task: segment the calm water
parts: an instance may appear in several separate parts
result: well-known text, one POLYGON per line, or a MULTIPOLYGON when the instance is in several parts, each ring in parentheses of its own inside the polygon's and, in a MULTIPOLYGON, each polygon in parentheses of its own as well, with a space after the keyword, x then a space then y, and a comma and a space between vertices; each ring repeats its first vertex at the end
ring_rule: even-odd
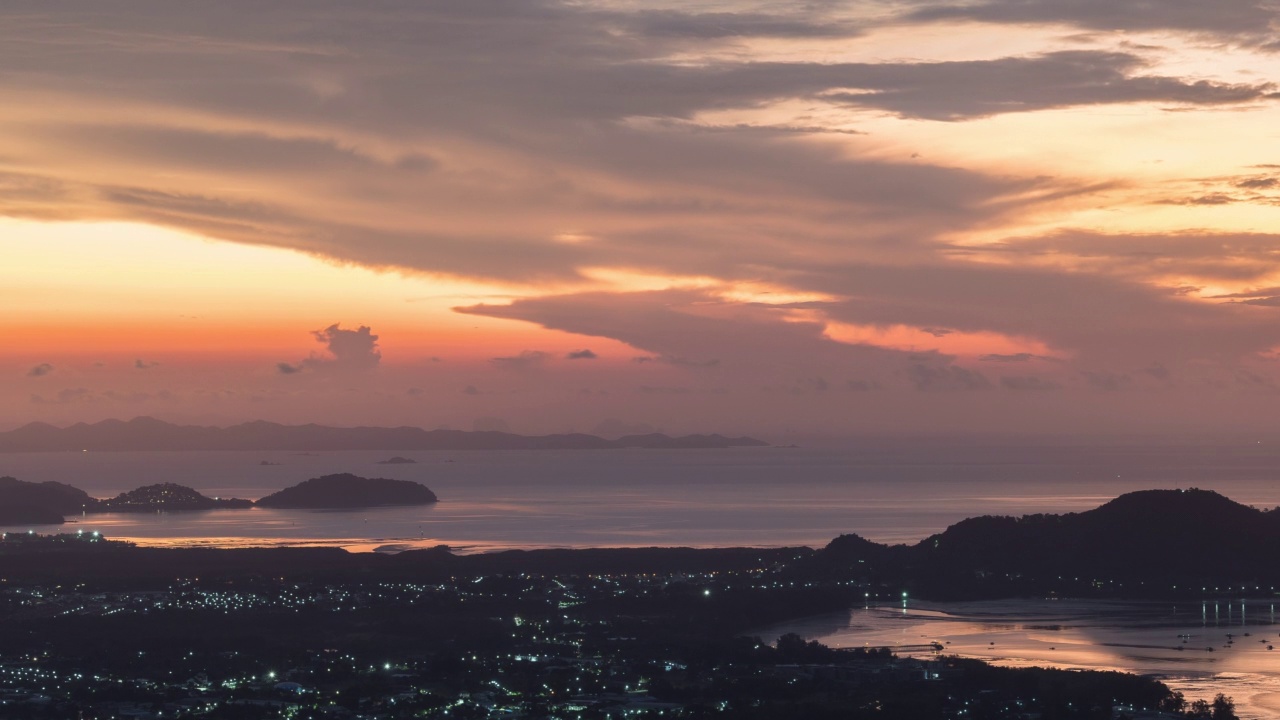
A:
POLYGON ((1273 718, 1280 715, 1280 628, 1276 624, 1276 606, 1269 600, 1173 604, 1088 601, 1032 601, 1021 600, 962 603, 909 603, 855 608, 846 613, 810 618, 764 630, 760 635, 771 640, 790 631, 835 647, 889 647, 902 656, 927 657, 934 654, 928 643, 944 643, 944 652, 1015 667, 1033 666, 1126 671, 1156 676, 1191 699, 1210 699, 1220 691, 1234 698, 1240 715, 1247 718, 1273 718))
POLYGON ((321 474, 341 472, 421 481, 442 498, 437 506, 348 512, 255 510, 161 515, 95 515, 71 526, 150 544, 328 544, 360 549, 442 543, 473 550, 509 547, 819 545, 850 531, 881 542, 914 542, 970 515, 1084 511, 1128 490, 1188 486, 1216 489, 1239 501, 1266 507, 1280 505, 1280 445, 1024 448, 951 444, 927 447, 900 443, 884 446, 838 449, 764 448, 678 451, 338 452, 309 455, 286 452, 48 453, 0 455, 0 473, 26 480, 67 482, 103 498, 147 484, 170 481, 193 487, 211 496, 255 498, 321 474), (415 458, 416 465, 376 465, 393 454, 415 458))

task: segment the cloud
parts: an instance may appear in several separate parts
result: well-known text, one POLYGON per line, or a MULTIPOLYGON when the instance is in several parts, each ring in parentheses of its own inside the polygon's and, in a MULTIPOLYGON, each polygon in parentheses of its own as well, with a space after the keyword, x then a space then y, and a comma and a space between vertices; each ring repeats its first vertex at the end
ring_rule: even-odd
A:
POLYGON ((991 389, 991 384, 987 378, 979 372, 952 365, 944 365, 916 363, 907 367, 907 376, 909 381, 916 390, 928 392, 953 391, 970 391, 991 389))
POLYGON ((980 361, 987 362, 1010 363, 1022 363, 1040 360, 1047 361, 1052 361, 1056 360, 1055 358, 1028 353, 1023 353, 1001 354, 986 354, 979 357, 980 361))
POLYGON ((596 353, 589 349, 584 349, 580 350, 572 351, 566 355, 566 358, 571 360, 584 359, 593 360, 599 357, 596 353))
POLYGON ((800 378, 793 384, 789 390, 792 394, 801 395, 826 393, 831 387, 825 378, 819 377, 800 378))
POLYGON ((496 357, 490 359, 490 363, 496 367, 515 370, 529 369, 541 366, 551 355, 543 351, 525 350, 514 356, 496 357))
POLYGON ((1011 113, 1077 106, 1149 102, 1207 105, 1237 104, 1277 98, 1277 88, 1273 83, 1227 84, 1203 80, 1190 81, 1174 77, 1136 74, 1149 64, 1140 56, 1129 53, 1086 50, 1072 50, 1027 57, 1013 57, 985 60, 911 64, 886 63, 866 66, 842 66, 846 72, 843 85, 858 92, 833 91, 820 95, 828 101, 887 110, 903 116, 935 120, 959 120, 1011 113))
POLYGON ((1060 384, 1054 381, 1034 376, 1002 376, 999 381, 1002 388, 1013 391, 1027 391, 1040 392, 1056 390, 1061 388, 1060 384))
POLYGON ((46 404, 51 405, 61 405, 76 404, 93 402, 97 399, 89 389, 80 387, 82 388, 67 388, 59 391, 55 397, 47 399, 40 395, 32 395, 29 400, 34 404, 42 405, 46 404))
POLYGON ((1257 177, 1241 180, 1235 183, 1235 186, 1241 188, 1259 190, 1275 188, 1280 185, 1280 178, 1268 176, 1266 177, 1257 177))
POLYGON ((27 373, 28 377, 41 377, 46 376, 53 372, 55 369, 54 365, 47 363, 41 363, 29 369, 27 373))
POLYGON ((1171 377, 1171 373, 1169 369, 1160 362, 1155 362, 1139 371, 1139 372, 1156 380, 1163 381, 1168 381, 1171 377))
POLYGON ((135 359, 134 368, 140 370, 147 370, 159 366, 160 362, 150 361, 145 361, 141 359, 135 359))
POLYGON ((1240 386, 1252 389, 1265 389, 1272 390, 1276 389, 1276 385, 1274 381, 1266 377, 1259 374, 1243 368, 1234 368, 1233 375, 1236 382, 1240 386))
MULTIPOLYGON (((1253 0, 1165 0, 1155 12, 1149 0, 911 0, 899 3, 671 3, 442 0, 360 6, 329 0, 286 6, 229 0, 214 7, 134 0, 107 14, 92 0, 70 0, 53 10, 32 2, 0 9, 0 160, 0 215, 47 220, 138 221, 390 271, 482 279, 516 301, 460 309, 627 344, 637 358, 617 387, 683 388, 699 400, 717 387, 816 390, 796 380, 852 378, 849 391, 887 390, 858 400, 879 403, 903 389, 1032 389, 1031 375, 995 376, 1056 358, 1061 384, 1104 388, 1141 380, 1154 393, 1147 364, 1156 361, 1186 389, 1212 366, 1218 373, 1280 345, 1269 286, 1280 273, 1280 235, 1212 229, 1256 226, 1233 213, 1274 211, 1275 171, 1232 156, 1226 140, 1272 126, 1276 75, 1254 50, 1274 40, 1275 8, 1253 0), (923 360, 873 341, 841 342, 841 327, 914 329, 923 360), (1028 156, 1044 137, 1094 153, 1095 140, 1132 164, 1028 156), (1213 178, 1183 177, 1188 138, 1214 138, 1213 178), (967 343, 970 337, 1001 339, 964 351, 991 377, 924 351, 967 343), (928 44, 912 25, 941 25, 957 42, 928 44), (1157 212, 1167 232, 1126 232, 1157 212), (608 270, 640 276, 643 284, 608 283, 608 270), (767 287, 753 302, 742 301, 744 285, 767 287), (1207 302, 1189 287, 1212 288, 1222 302, 1207 302), (1133 134, 1133 122, 1163 131, 1133 134)), ((317 354, 277 365, 278 375, 381 368, 376 334, 334 326, 317 332, 317 354)), ((525 352, 441 381, 440 393, 463 405, 458 387, 495 387, 485 372, 556 364, 561 357, 525 352)), ((914 412, 959 402, 1014 404, 1009 393, 922 396, 907 391, 914 412)), ((447 376, 462 358, 431 372, 447 376)))
POLYGON ((343 329, 336 323, 321 330, 313 331, 312 335, 316 341, 325 345, 327 355, 314 355, 302 361, 301 365, 310 368, 319 368, 346 371, 365 371, 377 368, 382 358, 377 342, 379 337, 373 334, 370 327, 361 326, 355 330, 343 329))
POLYGON ((1081 374, 1085 379, 1089 386, 1096 390, 1107 392, 1115 392, 1129 387, 1132 383, 1132 379, 1128 374, 1120 373, 1088 371, 1082 371, 1081 374))
POLYGON ((481 392, 476 386, 472 385, 468 385, 463 389, 462 393, 469 396, 476 396, 481 394, 481 392))
POLYGON ((653 386, 643 385, 638 388, 638 393, 649 395, 686 395, 693 392, 692 388, 684 387, 660 386, 653 386))
POLYGON ((862 30, 856 25, 827 18, 817 18, 795 15, 791 16, 759 12, 702 12, 694 13, 671 10, 643 10, 632 14, 619 14, 618 17, 630 31, 648 38, 672 38, 704 41, 726 39, 771 38, 803 39, 810 38, 850 38, 861 34, 862 30))
POLYGON ((944 2, 916 2, 917 8, 907 13, 904 19, 910 21, 974 20, 988 23, 1031 24, 1052 24, 1065 23, 1098 30, 1119 30, 1136 31, 1173 30, 1199 34, 1219 34, 1231 39, 1239 40, 1264 34, 1276 18, 1275 11, 1262 0, 1222 0, 1209 4, 1193 0, 1161 0, 1158 9, 1145 0, 1075 0, 1069 3, 1058 0, 991 0, 973 3, 944 2))

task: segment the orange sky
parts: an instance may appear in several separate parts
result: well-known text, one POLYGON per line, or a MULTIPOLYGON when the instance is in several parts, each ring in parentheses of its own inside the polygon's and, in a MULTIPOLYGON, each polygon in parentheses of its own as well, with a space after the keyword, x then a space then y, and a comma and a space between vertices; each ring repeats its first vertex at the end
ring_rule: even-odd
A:
POLYGON ((1280 342, 1280 158, 1268 155, 1280 134, 1280 55, 1275 10, 1256 0, 1151 7, 1136 0, 1066 4, 1048 0, 895 3, 859 0, 784 8, 766 3, 547 3, 516 10, 457 1, 360 10, 336 1, 289 9, 233 1, 219 11, 135 0, 108 17, 86 0, 51 13, 39 5, 0 9, 0 297, 6 303, 0 359, 0 425, 146 415, 221 423, 255 418, 466 426, 499 420, 525 432, 591 428, 610 418, 638 427, 765 432, 1041 432, 1250 430, 1268 418, 1280 342))

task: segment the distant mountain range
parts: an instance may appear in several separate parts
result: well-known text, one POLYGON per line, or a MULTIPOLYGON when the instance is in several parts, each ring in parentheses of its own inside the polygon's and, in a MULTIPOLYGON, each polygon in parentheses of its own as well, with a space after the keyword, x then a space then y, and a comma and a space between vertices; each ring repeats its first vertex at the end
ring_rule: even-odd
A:
POLYGON ((313 424, 295 426, 259 421, 224 428, 178 425, 143 416, 128 421, 108 420, 92 424, 80 423, 64 428, 37 422, 0 434, 0 452, 81 451, 199 451, 222 450, 264 451, 401 450, 473 450, 584 449, 597 450, 631 448, 656 449, 709 449, 768 446, 762 441, 747 437, 731 438, 716 434, 673 437, 657 433, 627 436, 614 440, 579 433, 530 436, 490 431, 426 430, 414 427, 332 427, 313 424))

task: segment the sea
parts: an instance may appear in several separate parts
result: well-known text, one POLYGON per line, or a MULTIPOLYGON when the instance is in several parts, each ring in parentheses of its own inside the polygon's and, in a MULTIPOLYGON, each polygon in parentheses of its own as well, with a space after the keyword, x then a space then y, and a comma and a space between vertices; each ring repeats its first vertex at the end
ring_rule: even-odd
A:
MULTIPOLYGON (((343 473, 419 481, 437 493, 441 502, 430 506, 349 511, 249 510, 151 514, 96 514, 72 519, 64 529, 92 531, 144 545, 199 545, 211 547, 329 545, 356 551, 390 551, 445 544, 461 553, 504 549, 646 546, 821 546, 843 533, 854 533, 881 543, 914 543, 968 516, 1081 512, 1134 489, 1199 487, 1218 491, 1239 502, 1269 508, 1280 504, 1280 443, 1090 445, 887 441, 825 448, 774 447, 689 450, 274 452, 77 452, 0 454, 0 473, 28 481, 55 481, 74 485, 97 497, 108 497, 149 484, 175 481, 210 496, 255 499, 322 474, 343 473), (414 464, 380 464, 396 455, 413 460, 414 464)), ((0 530, 50 532, 54 527, 7 526, 0 530)))
MULTIPOLYGON (((463 554, 516 548, 798 546, 820 547, 841 534, 854 533, 881 543, 915 543, 968 516, 1080 512, 1134 490, 1199 487, 1263 509, 1280 505, 1280 442, 1049 443, 899 440, 826 447, 770 447, 703 450, 271 452, 81 452, 0 454, 0 475, 73 484, 100 498, 150 484, 175 481, 211 496, 256 499, 312 477, 338 472, 419 481, 441 498, 434 506, 347 511, 251 510, 148 514, 102 514, 70 518, 66 527, 0 527, 5 532, 95 531, 144 546, 339 546, 352 551, 389 552, 444 544, 463 554), (381 464, 395 455, 410 458, 414 464, 381 464)), ((1270 600, 1178 604, 1019 600, 988 603, 928 604, 909 599, 906 604, 871 605, 766 629, 764 637, 793 632, 837 646, 890 646, 901 654, 928 656, 935 640, 949 652, 1006 665, 1125 670, 1158 676, 1193 699, 1224 692, 1235 698, 1242 718, 1280 717, 1280 649, 1280 629, 1270 600)))

